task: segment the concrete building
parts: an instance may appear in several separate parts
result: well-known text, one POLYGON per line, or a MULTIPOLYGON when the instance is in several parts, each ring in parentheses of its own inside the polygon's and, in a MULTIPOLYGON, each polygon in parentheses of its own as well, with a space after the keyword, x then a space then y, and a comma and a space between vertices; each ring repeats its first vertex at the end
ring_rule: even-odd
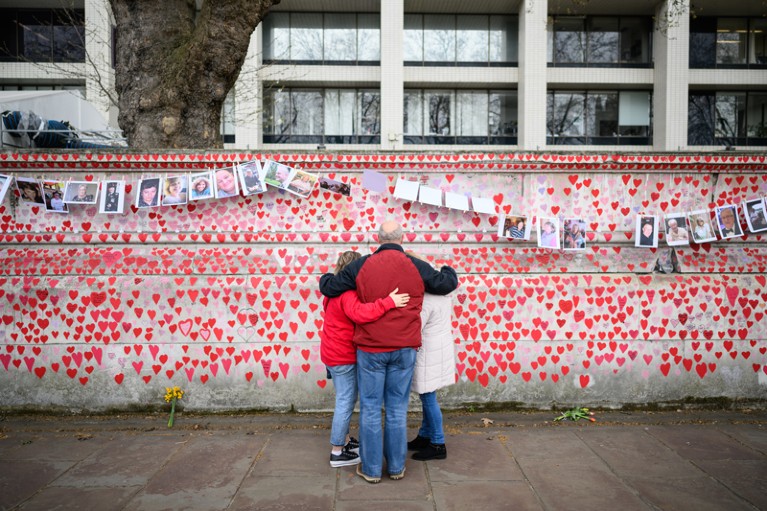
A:
MULTIPOLYGON (((227 149, 291 150, 418 151, 510 150, 529 151, 716 151, 728 148, 767 148, 767 29, 763 1, 747 0, 731 3, 714 0, 697 1, 690 16, 690 0, 625 0, 618 3, 607 0, 487 0, 471 2, 425 0, 409 1, 283 0, 254 32, 248 58, 224 109, 222 129, 227 149)), ((114 123, 117 115, 113 104, 112 23, 107 0, 74 0, 72 10, 63 9, 61 0, 1 0, 3 49, 0 66, 1 90, 77 88, 114 123)))

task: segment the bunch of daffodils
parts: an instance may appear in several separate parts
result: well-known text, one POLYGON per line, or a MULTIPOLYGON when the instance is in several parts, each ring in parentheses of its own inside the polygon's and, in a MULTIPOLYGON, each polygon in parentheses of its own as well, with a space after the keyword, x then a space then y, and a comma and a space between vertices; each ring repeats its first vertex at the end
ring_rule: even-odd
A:
POLYGON ((168 428, 172 428, 174 421, 175 408, 177 400, 182 399, 185 392, 179 388, 181 387, 176 386, 174 387, 166 387, 166 393, 164 397, 165 401, 171 403, 171 410, 169 419, 168 424, 168 428))

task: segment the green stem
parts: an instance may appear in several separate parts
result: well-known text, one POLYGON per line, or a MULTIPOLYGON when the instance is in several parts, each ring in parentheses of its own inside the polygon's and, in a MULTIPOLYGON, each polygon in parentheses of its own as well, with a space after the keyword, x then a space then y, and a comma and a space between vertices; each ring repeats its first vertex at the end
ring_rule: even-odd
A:
POLYGON ((171 409, 170 416, 168 423, 168 428, 170 428, 173 426, 174 420, 175 409, 176 401, 176 397, 173 397, 172 401, 172 405, 171 409))

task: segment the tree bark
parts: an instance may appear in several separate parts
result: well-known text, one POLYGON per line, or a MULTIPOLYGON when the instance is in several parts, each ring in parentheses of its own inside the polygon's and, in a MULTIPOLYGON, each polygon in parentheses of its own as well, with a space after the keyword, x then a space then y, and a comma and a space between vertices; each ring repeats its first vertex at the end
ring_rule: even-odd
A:
POLYGON ((116 23, 116 87, 119 97, 119 123, 131 148, 140 149, 183 148, 202 149, 223 147, 220 132, 221 109, 228 93, 234 85, 246 56, 252 33, 271 7, 280 0, 204 0, 198 11, 195 0, 110 0, 116 23))

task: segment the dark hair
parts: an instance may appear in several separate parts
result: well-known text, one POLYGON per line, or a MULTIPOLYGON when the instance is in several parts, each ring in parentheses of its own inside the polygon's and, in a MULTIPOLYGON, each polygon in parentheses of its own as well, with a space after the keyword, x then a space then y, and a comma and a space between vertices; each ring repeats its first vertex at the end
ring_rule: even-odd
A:
POLYGON ((145 189, 154 188, 158 188, 159 182, 155 179, 148 179, 150 180, 146 180, 142 181, 140 188, 140 191, 144 191, 145 189))

